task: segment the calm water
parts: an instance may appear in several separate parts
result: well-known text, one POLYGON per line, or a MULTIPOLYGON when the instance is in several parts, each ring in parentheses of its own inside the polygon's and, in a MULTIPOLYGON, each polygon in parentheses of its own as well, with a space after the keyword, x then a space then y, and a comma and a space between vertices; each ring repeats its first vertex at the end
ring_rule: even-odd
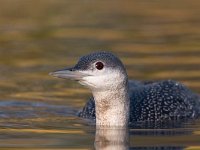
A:
MULTIPOLYGON (((81 55, 98 50, 110 50, 119 56, 126 66, 130 78, 141 80, 153 80, 172 79, 180 81, 196 92, 200 93, 200 20, 199 16, 200 12, 200 1, 195 0, 185 1, 187 0, 152 1, 146 0, 97 2, 91 1, 67 1, 63 0, 55 1, 44 0, 40 1, 28 0, 14 0, 12 1, 0 0, 0 118, 0 149, 17 149, 21 148, 30 149, 93 149, 95 136, 102 135, 101 131, 95 131, 95 127, 89 122, 76 117, 76 113, 84 105, 91 93, 86 89, 75 82, 52 78, 47 73, 60 68, 73 65, 81 55)), ((130 145, 122 143, 121 149, 164 149, 200 149, 200 119, 194 122, 184 124, 181 128, 156 130, 150 129, 130 129, 130 145)), ((106 149, 105 145, 95 143, 97 149, 106 149)), ((123 135, 112 131, 103 135, 123 135)), ((113 148, 112 146, 107 149, 113 148)))

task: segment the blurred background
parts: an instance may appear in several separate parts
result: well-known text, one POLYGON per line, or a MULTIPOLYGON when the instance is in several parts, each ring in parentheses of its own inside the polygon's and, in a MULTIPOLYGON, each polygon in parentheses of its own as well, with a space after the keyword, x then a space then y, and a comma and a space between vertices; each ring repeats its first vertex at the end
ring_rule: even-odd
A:
MULTIPOLYGON (((111 51, 122 59, 127 69, 129 78, 139 80, 156 80, 171 79, 179 81, 183 83, 196 92, 200 92, 200 1, 196 0, 172 0, 162 1, 156 0, 148 1, 150 0, 104 1, 99 1, 79 0, 75 1, 57 0, 0 0, 0 98, 1 104, 5 101, 17 101, 42 102, 52 104, 67 106, 78 109, 84 105, 91 93, 86 89, 75 82, 53 78, 48 75, 48 72, 75 64, 80 56, 96 51, 101 50, 111 51)), ((6 105, 6 110, 11 108, 6 105)), ((2 126, 5 127, 5 121, 4 121, 2 126)), ((72 126, 78 122, 71 124, 72 126)))

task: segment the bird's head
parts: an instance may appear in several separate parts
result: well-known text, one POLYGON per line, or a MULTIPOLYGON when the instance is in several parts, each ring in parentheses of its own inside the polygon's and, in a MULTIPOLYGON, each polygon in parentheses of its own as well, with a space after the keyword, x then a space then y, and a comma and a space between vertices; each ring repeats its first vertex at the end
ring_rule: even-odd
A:
POLYGON ((124 66, 118 57, 109 52, 96 52, 84 56, 80 58, 77 64, 73 67, 53 72, 50 73, 50 75, 60 78, 75 80, 79 82, 81 84, 91 89, 92 91, 95 90, 101 91, 106 90, 115 90, 126 84, 127 84, 127 74, 124 66))

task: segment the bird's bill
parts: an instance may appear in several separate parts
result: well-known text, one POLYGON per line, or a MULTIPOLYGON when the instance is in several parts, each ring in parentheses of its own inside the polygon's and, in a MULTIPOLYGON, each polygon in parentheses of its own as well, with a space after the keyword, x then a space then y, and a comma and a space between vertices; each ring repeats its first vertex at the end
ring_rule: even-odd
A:
POLYGON ((64 70, 60 70, 53 72, 49 73, 49 75, 60 78, 67 79, 76 80, 80 80, 87 76, 90 76, 87 74, 82 72, 75 70, 77 71, 71 71, 71 69, 62 69, 64 70))

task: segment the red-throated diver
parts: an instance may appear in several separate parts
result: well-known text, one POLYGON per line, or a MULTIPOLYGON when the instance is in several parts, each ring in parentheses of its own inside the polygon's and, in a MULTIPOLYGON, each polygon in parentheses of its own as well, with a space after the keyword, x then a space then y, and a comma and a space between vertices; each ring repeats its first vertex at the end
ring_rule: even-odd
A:
POLYGON ((96 52, 82 57, 74 67, 62 70, 57 71, 50 73, 50 75, 61 78, 65 78, 75 80, 89 88, 92 92, 94 98, 92 98, 88 101, 83 109, 79 114, 80 117, 92 119, 96 119, 96 125, 107 126, 126 126, 130 123, 144 121, 151 121, 172 120, 187 119, 196 118, 200 113, 200 96, 191 92, 188 88, 181 84, 177 82, 169 80, 156 82, 144 82, 129 80, 127 75, 126 70, 120 59, 111 53, 107 52, 96 52))

